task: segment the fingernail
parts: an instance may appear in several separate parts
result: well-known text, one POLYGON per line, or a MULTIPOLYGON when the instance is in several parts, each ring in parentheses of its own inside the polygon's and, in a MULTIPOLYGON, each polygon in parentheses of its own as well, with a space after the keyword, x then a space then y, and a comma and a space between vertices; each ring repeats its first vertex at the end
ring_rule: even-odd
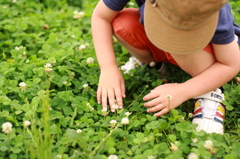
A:
POLYGON ((113 112, 115 112, 115 109, 110 110, 113 112))

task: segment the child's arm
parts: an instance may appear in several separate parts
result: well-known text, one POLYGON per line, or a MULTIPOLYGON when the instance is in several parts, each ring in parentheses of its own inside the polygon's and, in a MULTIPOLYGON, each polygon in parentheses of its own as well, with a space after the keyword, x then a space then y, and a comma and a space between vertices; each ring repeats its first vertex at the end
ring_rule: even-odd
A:
POLYGON ((98 103, 102 103, 103 108, 107 108, 108 101, 111 107, 115 103, 115 99, 117 100, 117 104, 121 107, 123 106, 122 101, 122 97, 125 97, 125 89, 124 80, 120 71, 117 65, 116 58, 114 52, 112 37, 113 36, 111 23, 118 13, 118 12, 113 11, 106 6, 102 0, 100 0, 93 12, 91 24, 92 26, 92 32, 95 49, 101 71, 98 88, 97 93, 97 97, 98 103))
MULTIPOLYGON (((236 41, 233 41, 232 43, 224 45, 219 45, 213 44, 213 48, 215 53, 215 62, 203 71, 187 81, 183 83, 177 84, 167 84, 157 87, 143 98, 145 101, 152 100, 145 103, 145 107, 150 107, 147 112, 158 112, 153 115, 160 116, 168 112, 168 100, 165 96, 170 95, 173 97, 170 101, 171 109, 175 108, 187 100, 206 93, 211 91, 223 85, 229 81, 235 76, 236 76, 240 69, 240 53, 238 45, 236 41)), ((182 62, 184 62, 184 55, 173 55, 174 59, 178 62, 179 60, 180 67, 182 62)), ((204 62, 203 60, 199 62, 204 62)))

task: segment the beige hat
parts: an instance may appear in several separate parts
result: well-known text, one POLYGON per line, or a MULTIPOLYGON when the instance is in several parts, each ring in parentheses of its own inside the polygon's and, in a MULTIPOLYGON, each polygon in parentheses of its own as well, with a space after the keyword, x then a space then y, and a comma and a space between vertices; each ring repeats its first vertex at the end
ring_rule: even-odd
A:
POLYGON ((146 33, 151 42, 159 48, 167 52, 174 54, 187 54, 196 52, 203 49, 211 40, 215 32, 218 21, 219 10, 226 4, 228 0, 146 0, 145 6, 144 19, 144 24, 146 33))

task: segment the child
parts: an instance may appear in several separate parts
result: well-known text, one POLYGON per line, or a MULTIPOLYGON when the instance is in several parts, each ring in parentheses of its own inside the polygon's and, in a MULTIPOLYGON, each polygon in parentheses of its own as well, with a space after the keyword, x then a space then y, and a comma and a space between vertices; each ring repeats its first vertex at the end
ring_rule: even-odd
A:
POLYGON ((123 106, 122 98, 126 97, 125 92, 124 79, 117 65, 112 42, 112 35, 114 35, 123 46, 136 58, 143 63, 149 64, 151 61, 175 64, 192 76, 192 78, 183 83, 171 83, 158 86, 142 99, 147 102, 143 105, 148 108, 147 112, 155 112, 154 115, 158 117, 168 112, 168 101, 167 96, 171 96, 171 109, 176 108, 185 101, 192 98, 196 99, 193 123, 198 123, 197 130, 203 130, 209 133, 216 133, 223 134, 223 127, 222 123, 224 118, 225 108, 220 104, 224 97, 223 92, 219 88, 238 74, 240 67, 240 53, 239 49, 240 39, 237 43, 237 40, 240 35, 240 29, 234 22, 230 12, 230 7, 226 0, 201 0, 203 1, 192 0, 135 0, 140 9, 123 9, 130 0, 100 0, 95 9, 92 16, 92 29, 93 39, 97 56, 101 71, 97 93, 97 99, 98 103, 102 103, 103 108, 107 109, 107 103, 110 103, 111 111, 115 112, 113 106, 116 100, 121 109, 123 106))

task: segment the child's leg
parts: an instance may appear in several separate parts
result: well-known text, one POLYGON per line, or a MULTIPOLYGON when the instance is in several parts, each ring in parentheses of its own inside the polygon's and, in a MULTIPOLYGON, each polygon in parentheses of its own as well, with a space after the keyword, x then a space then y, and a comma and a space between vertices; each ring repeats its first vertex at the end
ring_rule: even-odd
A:
POLYGON ((177 63, 182 69, 193 77, 196 76, 212 65, 216 60, 212 49, 210 43, 205 49, 200 51, 196 53, 184 55, 176 55, 171 54, 171 55, 177 63))
MULTIPOLYGON (((208 133, 217 133, 222 134, 224 133, 223 124, 224 116, 225 112, 225 108, 221 103, 221 102, 224 98, 223 92, 219 89, 214 90, 216 91, 212 91, 195 98, 195 103, 193 120, 192 123, 194 124, 198 124, 197 131, 203 130, 207 132, 208 133)), ((206 50, 202 50, 197 53, 186 55, 171 55, 174 59, 182 69, 188 73, 193 77, 198 75, 201 73, 213 64, 216 60, 212 49, 210 44, 204 49, 206 50)))
POLYGON ((137 9, 131 8, 127 8, 129 9, 124 9, 123 11, 119 12, 118 16, 114 19, 112 23, 114 35, 118 40, 131 54, 142 62, 145 63, 149 63, 152 61, 165 62, 169 62, 164 52, 156 47, 151 43, 147 37, 143 26, 139 21, 140 16, 137 9), (152 54, 157 52, 157 55, 152 54))

